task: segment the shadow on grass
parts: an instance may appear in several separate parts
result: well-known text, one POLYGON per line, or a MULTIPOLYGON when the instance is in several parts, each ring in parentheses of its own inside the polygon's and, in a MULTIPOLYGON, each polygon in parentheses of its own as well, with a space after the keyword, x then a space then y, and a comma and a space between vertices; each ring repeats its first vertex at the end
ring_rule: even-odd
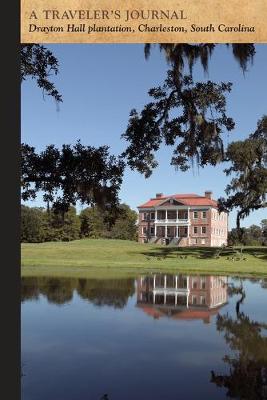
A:
POLYGON ((264 247, 257 247, 249 248, 251 247, 245 248, 243 250, 243 254, 249 254, 254 257, 258 259, 265 260, 267 260, 267 248, 266 246, 264 247))
POLYGON ((195 247, 182 247, 162 246, 141 252, 144 256, 148 257, 164 259, 171 258, 185 258, 190 257, 200 259, 213 259, 221 257, 230 257, 240 253, 241 252, 245 255, 250 255, 259 259, 267 259, 267 247, 243 248, 242 251, 240 247, 234 248, 230 247, 224 248, 195 247))

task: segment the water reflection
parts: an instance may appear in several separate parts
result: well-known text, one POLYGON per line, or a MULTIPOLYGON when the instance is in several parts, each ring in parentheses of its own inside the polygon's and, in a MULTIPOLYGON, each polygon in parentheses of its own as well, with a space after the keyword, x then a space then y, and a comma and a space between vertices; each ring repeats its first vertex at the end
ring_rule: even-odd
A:
POLYGON ((205 323, 209 323, 212 315, 217 314, 220 307, 227 303, 227 278, 222 276, 194 276, 182 275, 154 274, 156 275, 145 277, 140 277, 137 281, 137 303, 138 307, 142 308, 145 313, 156 318, 167 316, 176 319, 202 319, 205 323))
POLYGON ((241 280, 219 276, 206 276, 158 273, 127 279, 89 279, 23 278, 21 288, 22 312, 23 399, 54 400, 61 398, 65 400, 79 399, 132 400, 147 398, 156 400, 179 398, 193 399, 202 398, 217 400, 228 398, 248 400, 267 400, 267 348, 266 279, 241 280))
POLYGON ((75 290, 82 299, 87 300, 97 306, 111 306, 115 308, 123 308, 127 303, 129 297, 133 295, 135 291, 134 286, 134 279, 105 279, 101 280, 95 279, 83 279, 61 278, 52 278, 42 277, 36 278, 33 277, 29 278, 22 278, 21 293, 21 301, 24 302, 28 300, 38 300, 40 295, 42 295, 46 297, 49 303, 60 305, 71 302, 75 290))
MULTIPOLYGON (((211 373, 211 382, 215 383, 218 387, 223 387, 227 389, 227 397, 248 400, 267 400, 267 323, 256 321, 251 318, 242 311, 240 309, 246 298, 246 292, 242 283, 238 286, 233 285, 228 287, 228 292, 230 296, 237 296, 235 308, 236 316, 231 316, 227 313, 223 315, 218 314, 216 325, 218 332, 222 333, 231 353, 224 356, 223 360, 229 367, 229 373, 222 375, 213 371, 211 373)), ((261 280, 261 286, 266 289, 266 280, 261 280)))

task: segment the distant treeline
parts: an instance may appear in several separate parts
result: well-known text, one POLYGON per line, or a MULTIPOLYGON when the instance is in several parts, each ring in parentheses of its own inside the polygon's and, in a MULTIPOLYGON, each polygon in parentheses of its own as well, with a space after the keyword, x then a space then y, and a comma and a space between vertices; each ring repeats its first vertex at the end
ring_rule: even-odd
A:
POLYGON ((78 216, 75 207, 70 207, 69 211, 62 213, 54 209, 47 210, 43 208, 21 206, 21 242, 37 243, 51 241, 67 241, 76 240, 82 238, 103 238, 133 240, 137 240, 137 213, 125 204, 121 204, 115 209, 107 210, 103 210, 96 207, 89 207, 81 211, 78 216))
POLYGON ((246 228, 241 228, 241 236, 238 232, 236 228, 233 229, 229 232, 228 237, 228 245, 239 245, 256 246, 260 245, 267 246, 267 219, 263 219, 260 224, 260 226, 256 225, 251 225, 250 227, 246 228))

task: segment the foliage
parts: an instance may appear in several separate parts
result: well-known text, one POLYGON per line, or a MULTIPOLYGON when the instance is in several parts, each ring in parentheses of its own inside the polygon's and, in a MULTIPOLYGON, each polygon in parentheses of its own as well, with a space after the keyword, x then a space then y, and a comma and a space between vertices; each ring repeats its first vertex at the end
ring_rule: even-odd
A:
POLYGON ((22 205, 21 208, 21 242, 34 242, 32 243, 48 241, 67 241, 79 239, 80 235, 80 222, 79 218, 76 214, 76 210, 73 206, 64 214, 58 212, 55 208, 48 212, 43 209, 32 208, 22 205))
MULTIPOLYGON (((187 170, 194 163, 202 167, 208 164, 215 165, 219 162, 227 160, 233 165, 225 171, 227 175, 234 173, 234 177, 226 189, 227 199, 221 199, 221 208, 229 210, 238 208, 237 227, 240 231, 240 220, 252 211, 266 206, 266 116, 259 124, 257 131, 246 140, 230 144, 225 155, 222 134, 233 129, 234 121, 226 115, 226 103, 225 94, 231 90, 231 83, 193 82, 193 68, 199 60, 205 72, 208 72, 209 60, 218 44, 212 43, 196 44, 166 43, 157 45, 164 53, 170 69, 164 84, 148 91, 152 100, 139 114, 134 108, 131 112, 128 127, 123 136, 129 143, 123 155, 132 169, 136 169, 147 177, 151 175, 152 171, 157 165, 155 154, 162 144, 173 147, 172 164, 183 171, 187 170), (243 163, 239 156, 241 148, 247 162, 243 163), (259 163, 257 156, 260 152, 263 157, 259 163), (188 69, 188 75, 183 74, 186 65, 188 69)), ((39 155, 35 153, 35 148, 22 144, 22 199, 35 198, 37 191, 43 191, 44 202, 52 202, 56 208, 65 211, 78 201, 92 205, 116 205, 118 191, 121 184, 124 167, 124 161, 108 155, 108 148, 104 146, 98 149, 83 146, 78 142, 73 148, 65 144, 61 151, 50 145, 39 155)), ((21 49, 21 82, 32 77, 47 96, 52 96, 58 103, 62 101, 61 95, 50 80, 51 73, 57 75, 58 71, 58 60, 46 47, 36 44, 22 44, 21 49)), ((255 54, 254 44, 227 44, 244 73, 255 54)), ((145 55, 148 59, 152 45, 145 44, 145 55)))
POLYGON ((21 241, 26 242, 35 243, 43 241, 45 236, 44 227, 44 214, 42 209, 34 207, 35 208, 30 208, 23 205, 21 207, 21 241))
POLYGON ((81 237, 94 238, 109 238, 129 240, 137 240, 137 228, 136 224, 137 218, 137 213, 129 208, 127 204, 122 204, 114 208, 110 208, 102 209, 98 207, 89 207, 81 211, 80 215, 77 215, 75 207, 70 207, 68 211, 63 212, 59 209, 53 206, 51 210, 45 210, 41 208, 32 208, 22 205, 21 242, 66 241, 76 240, 81 237))
MULTIPOLYGON (((164 52, 167 62, 173 66, 177 72, 181 74, 186 64, 187 64, 192 75, 193 68, 197 61, 200 61, 205 72, 207 72, 209 60, 218 44, 212 43, 193 44, 183 43, 162 43, 157 45, 161 49, 159 50, 164 52)), ((227 44, 227 47, 231 46, 233 56, 239 64, 244 73, 247 69, 247 64, 252 63, 255 53, 255 48, 254 44, 237 43, 232 45, 227 44)), ((151 48, 154 44, 147 43, 144 49, 146 58, 150 57, 151 48)))
POLYGON ((204 166, 208 164, 215 165, 224 158, 224 149, 221 134, 225 128, 228 132, 234 128, 234 121, 226 115, 226 106, 225 93, 231 91, 231 83, 216 84, 210 81, 203 83, 194 83, 190 75, 179 79, 174 71, 169 71, 163 86, 151 89, 148 93, 153 100, 143 108, 139 115, 135 109, 131 111, 129 123, 126 131, 122 136, 130 143, 123 155, 132 169, 136 169, 147 177, 151 175, 153 169, 157 164, 154 154, 163 142, 167 146, 174 146, 173 155, 171 163, 176 167, 184 171, 190 167, 190 162, 196 161, 197 165, 204 166))
POLYGON ((265 220, 261 220, 261 226, 253 225, 247 228, 241 228, 239 231, 237 228, 233 228, 228 234, 228 244, 232 246, 233 245, 240 245, 240 244, 248 246, 252 246, 267 245, 266 230, 265 220))
POLYGON ((42 89, 43 93, 54 98, 57 103, 62 102, 62 97, 58 90, 56 89, 54 84, 50 81, 50 77, 52 73, 57 75, 59 66, 57 58, 53 54, 53 53, 42 45, 36 44, 22 44, 21 47, 21 51, 20 55, 21 59, 21 81, 25 80, 29 77, 36 80, 38 87, 42 89))
POLYGON ((236 224, 238 229, 240 229, 240 220, 248 216, 250 212, 267 206, 266 198, 267 192, 267 116, 264 116, 258 123, 256 131, 250 135, 248 139, 231 143, 228 147, 226 155, 227 159, 231 162, 230 167, 224 170, 227 176, 235 174, 230 183, 226 188, 227 199, 223 198, 219 199, 219 203, 220 209, 230 211, 234 208, 238 208, 236 224))
POLYGON ((118 216, 114 224, 111 229, 111 233, 110 237, 114 239, 133 240, 137 240, 137 213, 133 210, 131 210, 129 206, 125 204, 123 204, 119 206, 118 211, 118 216))
POLYGON ((103 237, 103 233, 106 229, 104 222, 104 216, 102 211, 97 207, 89 207, 81 211, 80 215, 81 225, 81 236, 84 237, 98 238, 103 237))
POLYGON ((80 216, 81 222, 81 237, 101 238, 105 238, 129 240, 137 240, 137 228, 136 224, 137 220, 137 214, 135 211, 131 210, 129 206, 125 204, 121 204, 115 208, 109 208, 104 210, 97 207, 93 207, 87 208, 81 212, 80 216))
POLYGON ((54 208, 63 211, 67 211, 70 205, 74 205, 78 202, 90 204, 96 204, 103 206, 108 204, 113 205, 117 204, 118 200, 118 193, 122 181, 122 177, 124 169, 124 163, 118 158, 109 154, 107 145, 97 148, 89 146, 83 146, 79 141, 73 146, 67 145, 63 145, 61 150, 57 149, 54 145, 47 146, 47 148, 39 154, 36 153, 34 148, 26 144, 22 144, 22 163, 21 170, 22 200, 36 199, 36 195, 40 190, 43 194, 43 198, 44 202, 53 202, 54 208))

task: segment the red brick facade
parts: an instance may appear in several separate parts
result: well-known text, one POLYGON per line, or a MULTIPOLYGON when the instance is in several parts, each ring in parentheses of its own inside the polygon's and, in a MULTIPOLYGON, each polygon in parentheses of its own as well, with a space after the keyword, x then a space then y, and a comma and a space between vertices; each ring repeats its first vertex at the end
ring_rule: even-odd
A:
POLYGON ((227 244, 228 226, 228 214, 224 212, 218 213, 217 202, 211 198, 211 192, 206 192, 204 197, 193 194, 164 196, 160 194, 139 207, 139 215, 138 232, 139 242, 144 243, 170 244, 180 246, 222 246, 227 244))

